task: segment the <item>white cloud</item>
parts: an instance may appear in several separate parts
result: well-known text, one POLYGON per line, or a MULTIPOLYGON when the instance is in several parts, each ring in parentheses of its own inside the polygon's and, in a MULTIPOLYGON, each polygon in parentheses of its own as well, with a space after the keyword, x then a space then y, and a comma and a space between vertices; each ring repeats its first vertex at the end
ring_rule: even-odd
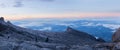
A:
POLYGON ((74 26, 74 24, 66 23, 58 23, 60 24, 55 24, 57 25, 68 26, 74 26))
POLYGON ((29 23, 24 23, 17 26, 25 27, 30 26, 43 26, 43 24, 38 22, 29 22, 31 23, 27 22, 29 23))
POLYGON ((81 23, 82 25, 83 26, 101 26, 112 29, 113 30, 115 30, 119 28, 120 26, 119 24, 107 24, 97 23, 97 24, 90 22, 85 22, 81 23))
POLYGON ((50 27, 45 27, 43 28, 38 30, 45 31, 46 30, 51 31, 53 29, 50 27))
POLYGON ((120 26, 120 25, 114 24, 102 24, 103 26, 114 30, 119 28, 120 26))
POLYGON ((81 23, 81 26, 98 26, 94 24, 95 23, 89 22, 85 22, 81 23))
POLYGON ((104 24, 101 26, 107 27, 105 28, 109 28, 113 30, 112 32, 114 33, 119 27, 120 29, 120 25, 114 24, 104 24))

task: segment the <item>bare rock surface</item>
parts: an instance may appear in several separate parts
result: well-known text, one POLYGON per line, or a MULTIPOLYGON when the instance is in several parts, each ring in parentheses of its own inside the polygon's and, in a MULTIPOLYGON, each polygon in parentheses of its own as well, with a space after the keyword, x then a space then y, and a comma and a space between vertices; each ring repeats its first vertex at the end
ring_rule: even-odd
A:
POLYGON ((112 39, 112 41, 115 42, 120 42, 120 28, 113 34, 112 39))

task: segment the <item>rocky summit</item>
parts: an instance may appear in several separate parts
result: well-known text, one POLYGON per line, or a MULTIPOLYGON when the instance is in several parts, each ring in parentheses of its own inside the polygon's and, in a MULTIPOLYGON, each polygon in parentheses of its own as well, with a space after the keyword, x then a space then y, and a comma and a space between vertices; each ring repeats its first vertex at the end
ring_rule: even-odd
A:
POLYGON ((120 49, 120 44, 119 40, 118 40, 120 36, 119 37, 120 30, 117 30, 113 36, 112 40, 114 41, 110 43, 105 42, 102 38, 101 40, 101 38, 97 39, 93 36, 87 33, 80 31, 74 29, 70 27, 67 28, 66 31, 61 32, 57 32, 43 31, 33 30, 25 28, 24 28, 14 25, 9 21, 5 22, 3 17, 1 17, 0 20, 0 50, 115 50, 120 49))

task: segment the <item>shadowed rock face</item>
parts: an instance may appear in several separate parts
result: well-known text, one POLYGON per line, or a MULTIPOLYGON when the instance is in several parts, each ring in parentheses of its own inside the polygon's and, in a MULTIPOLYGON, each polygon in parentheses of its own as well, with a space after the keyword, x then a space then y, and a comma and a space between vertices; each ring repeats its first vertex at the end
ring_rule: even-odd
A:
POLYGON ((96 40, 96 38, 91 35, 90 35, 87 33, 80 31, 74 29, 70 27, 68 27, 66 31, 67 33, 72 34, 78 36, 82 38, 88 38, 86 39, 96 40))
POLYGON ((8 27, 5 22, 3 17, 1 17, 0 20, 0 32, 6 30, 8 27))
POLYGON ((101 41, 98 41, 94 36, 90 35, 87 33, 80 31, 74 29, 70 27, 68 27, 65 32, 44 32, 44 33, 48 38, 49 36, 49 42, 52 43, 57 43, 69 45, 77 45, 75 44, 80 45, 89 45, 99 43, 101 43, 101 41))
POLYGON ((32 40, 33 41, 38 40, 39 41, 43 41, 43 38, 37 35, 32 33, 33 32, 29 32, 31 31, 24 28, 19 27, 12 24, 10 21, 6 22, 5 22, 3 17, 1 17, 0 20, 0 35, 4 36, 2 37, 4 38, 8 38, 12 40, 20 40, 31 41, 32 40))
POLYGON ((1 24, 0 25, 0 32, 6 30, 8 27, 1 24))
POLYGON ((120 42, 120 28, 113 34, 112 39, 112 41, 115 42, 120 42))
MULTIPOLYGON (((98 41, 94 36, 90 35, 87 33, 80 31, 74 29, 70 27, 69 26, 66 30, 66 32, 68 35, 72 35, 70 37, 68 36, 71 40, 72 41, 79 44, 80 43, 84 45, 86 44, 90 45, 88 44, 94 44, 102 41, 98 41), (73 37, 72 38, 72 36, 73 36, 73 37), (77 41, 76 42, 76 40, 77 40, 77 41)), ((66 38, 67 40, 67 37, 63 37, 66 38)), ((70 41, 70 40, 69 39, 69 41, 70 41)))

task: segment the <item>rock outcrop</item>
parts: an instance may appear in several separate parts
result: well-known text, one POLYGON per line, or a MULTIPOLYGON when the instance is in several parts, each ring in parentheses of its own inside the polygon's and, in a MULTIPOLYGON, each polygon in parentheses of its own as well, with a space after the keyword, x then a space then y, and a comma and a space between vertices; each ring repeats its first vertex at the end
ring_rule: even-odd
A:
POLYGON ((120 42, 120 28, 113 34, 112 39, 112 41, 115 42, 120 42))
POLYGON ((1 17, 0 20, 0 32, 6 30, 8 27, 5 22, 3 17, 1 17))
POLYGON ((69 42, 71 40, 76 43, 79 44, 80 43, 84 45, 87 44, 85 45, 100 43, 98 42, 102 42, 104 41, 100 41, 93 36, 87 33, 80 31, 74 29, 70 27, 68 27, 65 32, 68 36, 64 37, 64 38, 68 39, 66 38, 69 37, 70 38, 69 42), (71 36, 70 37, 70 35, 71 35, 71 36), (72 38, 72 36, 73 36, 73 37, 72 38), (75 37, 76 37, 76 38, 75 39, 75 37), (77 41, 76 42, 76 40, 77 40, 77 41))
POLYGON ((4 21, 4 17, 0 17, 0 21, 4 21))

